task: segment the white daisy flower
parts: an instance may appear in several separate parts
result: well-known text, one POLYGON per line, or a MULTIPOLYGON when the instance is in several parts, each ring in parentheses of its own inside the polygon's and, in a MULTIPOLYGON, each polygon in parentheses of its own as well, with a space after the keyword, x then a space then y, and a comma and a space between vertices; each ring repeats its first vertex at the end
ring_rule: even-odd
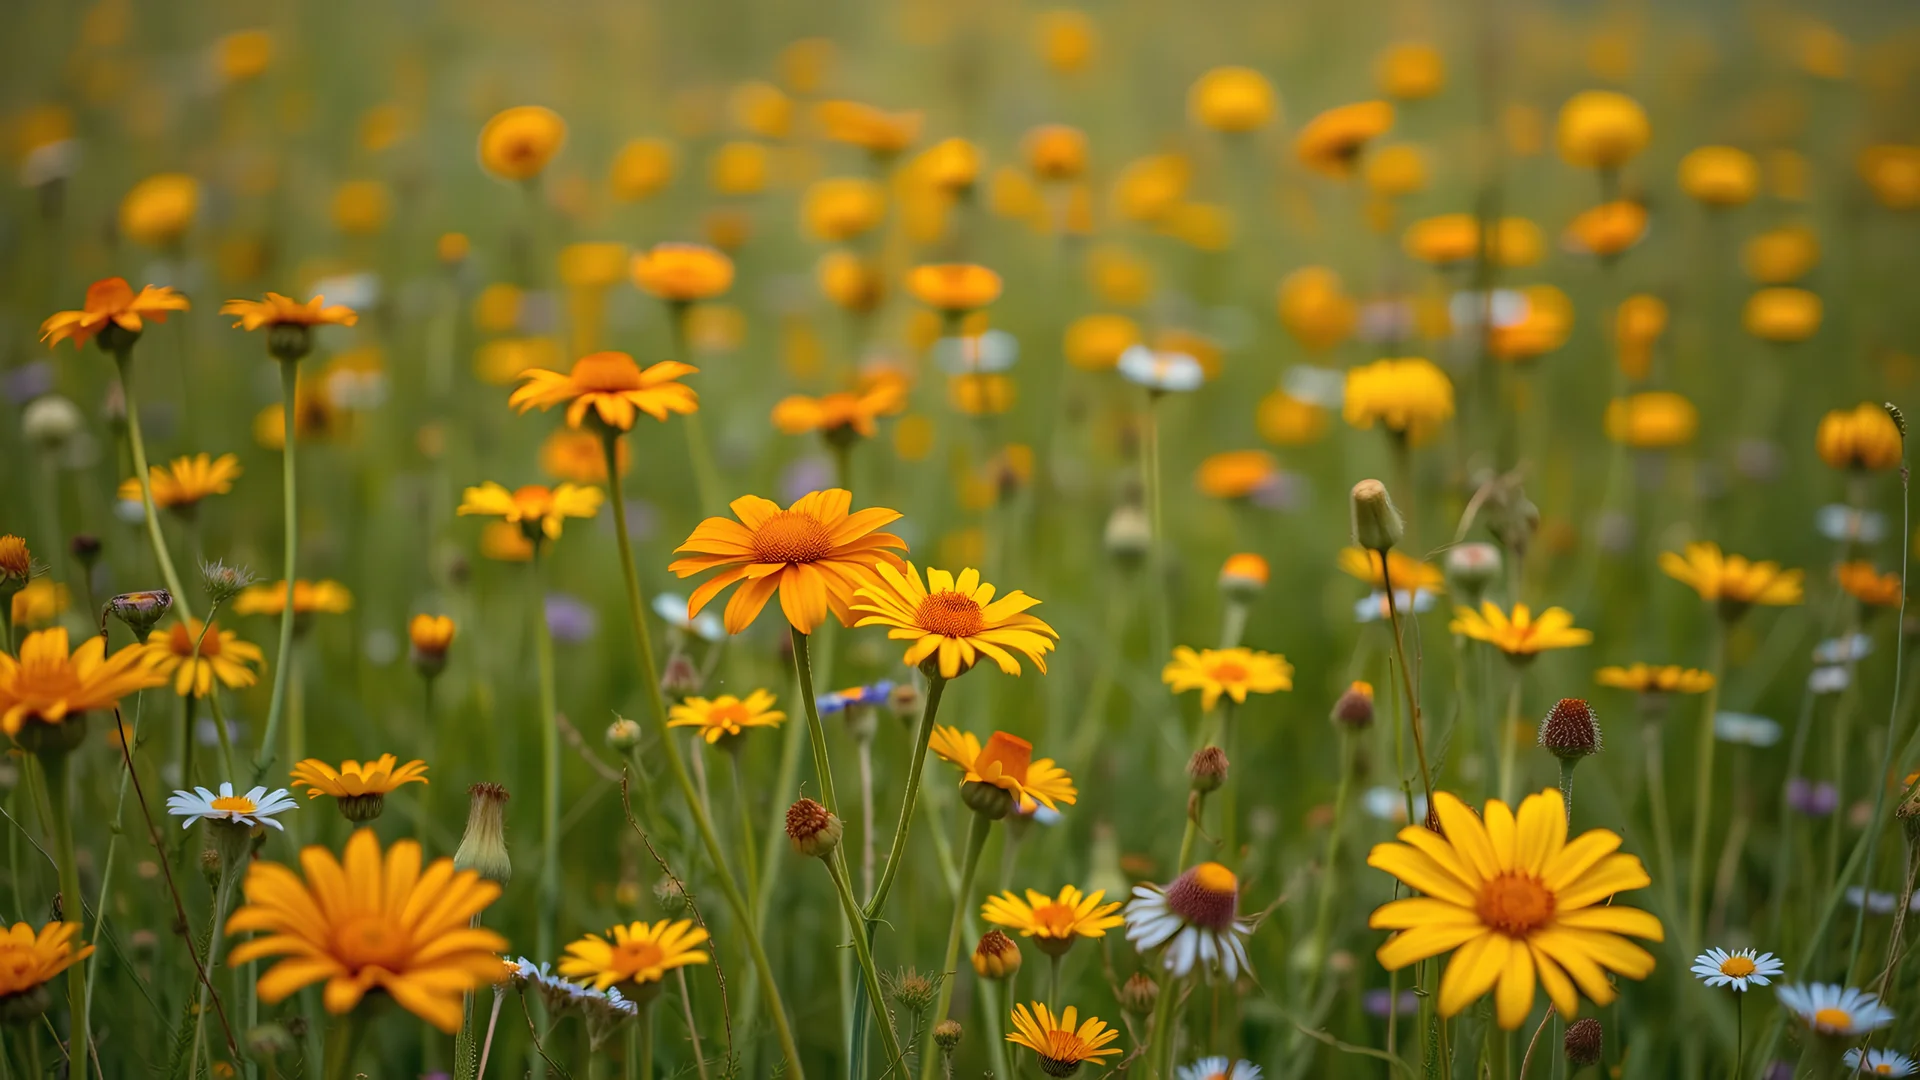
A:
POLYGON ((176 790, 167 803, 168 813, 184 817, 183 828, 190 827, 195 821, 228 822, 250 826, 266 825, 278 829, 285 829, 273 816, 289 809, 297 809, 297 804, 285 788, 270 792, 263 786, 256 786, 243 795, 235 795, 231 782, 221 782, 218 795, 204 787, 196 787, 194 791, 176 790))
POLYGON ((1195 390, 1203 384, 1205 377, 1201 364, 1193 357, 1184 353, 1156 351, 1142 345, 1135 345, 1124 351, 1117 364, 1118 373, 1130 381, 1158 392, 1181 392, 1195 390))
POLYGON ((1750 948, 1730 951, 1716 947, 1707 950, 1695 958, 1691 971, 1710 987, 1732 986, 1737 992, 1746 992, 1752 985, 1767 986, 1772 978, 1780 976, 1784 970, 1782 962, 1771 953, 1758 953, 1750 948))
POLYGON ((1201 1059, 1177 1069, 1178 1080, 1261 1080, 1263 1073, 1259 1066, 1244 1060, 1217 1056, 1201 1059))
POLYGON ((936 344, 934 350, 937 363, 951 375, 998 372, 1012 368, 1019 357, 1019 340, 1007 331, 990 329, 979 335, 942 337, 936 344))
POLYGON ((1845 1051, 1843 1058, 1849 1074, 1885 1077, 1905 1077, 1914 1075, 1920 1068, 1915 1059, 1892 1050, 1870 1050, 1865 1053, 1863 1064, 1861 1050, 1856 1048, 1845 1051))
MULTIPOLYGON (((1378 820, 1405 825, 1408 821, 1406 796, 1400 789, 1383 785, 1377 785, 1367 789, 1362 796, 1362 804, 1369 816, 1378 820)), ((1428 809, 1426 795, 1417 792, 1412 799, 1415 820, 1425 821, 1428 809)))
MULTIPOLYGON (((1432 609, 1436 600, 1433 594, 1425 590, 1394 589, 1394 605, 1400 614, 1413 613, 1423 613, 1432 609)), ((1355 603, 1356 621, 1363 623, 1386 620, 1390 618, 1384 591, 1377 589, 1355 603)))
POLYGON ((1219 968, 1230 981, 1251 970, 1243 939, 1252 933, 1253 924, 1237 916, 1238 882, 1233 872, 1218 863, 1206 862, 1189 869, 1164 888, 1152 885, 1137 885, 1125 911, 1127 939, 1142 953, 1164 945, 1163 966, 1176 977, 1185 977, 1201 964, 1208 970, 1219 968))
POLYGON ((720 641, 727 636, 720 617, 712 611, 705 611, 690 620, 687 615, 687 602, 685 598, 676 594, 663 592, 655 595, 651 604, 655 613, 671 626, 685 633, 689 633, 709 643, 720 641))
POLYGON ((1888 1025, 1896 1019, 1894 1012, 1881 1003, 1874 994, 1837 984, 1819 983, 1792 983, 1780 986, 1776 991, 1781 1004, 1817 1033, 1846 1036, 1863 1034, 1888 1025))
POLYGON ((1715 736, 1723 741, 1762 747, 1774 745, 1781 738, 1782 730, 1778 723, 1768 718, 1751 714, 1724 711, 1716 713, 1714 720, 1715 736))

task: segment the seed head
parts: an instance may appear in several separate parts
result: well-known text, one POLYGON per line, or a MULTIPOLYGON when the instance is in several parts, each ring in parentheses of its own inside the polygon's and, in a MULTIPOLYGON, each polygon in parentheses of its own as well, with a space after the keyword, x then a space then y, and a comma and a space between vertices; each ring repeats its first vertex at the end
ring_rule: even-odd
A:
POLYGON ((223 604, 253 583, 256 576, 252 571, 244 567, 230 566, 222 561, 216 560, 200 564, 203 587, 213 604, 223 604))
POLYGON ((700 692, 701 682, 699 671, 690 658, 681 653, 676 653, 668 659, 661 677, 662 692, 675 699, 681 699, 700 692))
POLYGON ((825 858, 837 847, 843 833, 843 826, 839 818, 813 799, 803 798, 791 805, 787 812, 785 828, 793 849, 799 854, 810 857, 825 858))
POLYGON ((1597 1019, 1589 1017, 1578 1020, 1567 1027, 1564 1037, 1564 1051, 1569 1064, 1577 1068, 1598 1063, 1601 1059, 1603 1048, 1603 1028, 1597 1019))
POLYGON ((1229 762, 1221 747, 1208 745, 1195 752, 1190 759, 1188 770, 1192 791, 1206 793, 1217 790, 1225 783, 1229 769, 1229 762))
POLYGON ((455 869, 477 871, 482 877, 505 886, 511 876, 512 867, 504 835, 504 806, 510 795, 503 785, 482 782, 469 787, 470 804, 468 820, 462 840, 454 856, 455 869))
POLYGON ((1550 711, 1542 723, 1539 732, 1539 744, 1562 761, 1575 761, 1599 752, 1602 747, 1601 732, 1592 708, 1586 700, 1564 697, 1550 711))
POLYGON ((1136 971, 1122 984, 1118 996, 1119 1003, 1127 1012, 1136 1016, 1145 1016, 1153 1012, 1159 993, 1159 984, 1143 972, 1136 971))
POLYGON ((948 1019, 940 1022, 933 1028, 933 1036, 936 1044, 946 1055, 951 1055, 962 1039, 963 1031, 962 1026, 954 1020, 948 1019))
POLYGON ((1331 719, 1336 724, 1357 731, 1370 727, 1374 717, 1374 692, 1371 684, 1363 681, 1354 681, 1335 703, 1331 713, 1331 719))
POLYGON ((679 915, 686 911, 690 905, 684 885, 677 878, 667 877, 657 882, 652 890, 656 900, 663 912, 669 915, 679 915))
POLYGON ((905 1012, 917 1017, 922 1016, 930 1009, 937 995, 937 981, 919 972, 914 967, 908 967, 885 979, 888 991, 894 1002, 905 1012))
POLYGON ((972 957, 972 964, 977 974, 982 978, 998 980, 1007 978, 1019 970, 1022 963, 1022 956, 1017 944, 999 929, 989 931, 980 938, 972 957))

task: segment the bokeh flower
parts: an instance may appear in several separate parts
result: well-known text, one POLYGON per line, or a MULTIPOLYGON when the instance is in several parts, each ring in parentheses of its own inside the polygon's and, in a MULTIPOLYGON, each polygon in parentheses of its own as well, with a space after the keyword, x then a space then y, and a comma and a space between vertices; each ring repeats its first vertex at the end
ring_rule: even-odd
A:
POLYGON ((110 351, 124 348, 144 330, 146 320, 164 324, 168 313, 189 310, 189 300, 169 287, 145 286, 136 294, 124 278, 115 277, 96 281, 88 288, 82 310, 57 312, 41 324, 41 340, 51 346, 70 339, 77 349, 97 335, 107 332, 102 345, 110 351))
POLYGON ((558 114, 542 106, 527 105, 508 108, 490 118, 480 132, 478 144, 479 159, 483 169, 500 179, 525 182, 539 176, 564 145, 567 135, 567 124, 558 114))
POLYGON ((535 367, 519 373, 524 382, 510 397, 509 404, 522 412, 535 407, 545 410, 558 404, 567 403, 566 419, 569 427, 580 428, 587 420, 591 408, 594 421, 616 431, 629 431, 642 412, 664 423, 670 413, 688 414, 698 410, 698 394, 677 380, 700 370, 679 361, 660 361, 642 370, 627 353, 603 350, 579 358, 567 374, 535 367))
POLYGON ((718 744, 722 738, 739 735, 748 727, 776 727, 786 719, 786 713, 771 708, 776 700, 772 693, 764 689, 755 689, 743 698, 728 693, 714 698, 690 697, 669 707, 668 727, 692 727, 697 729, 696 734, 710 744, 718 744))
POLYGON ((709 955, 698 947, 708 942, 708 932, 688 919, 673 921, 663 920, 653 923, 637 922, 611 927, 605 935, 591 934, 569 944, 557 967, 562 975, 584 980, 596 990, 619 986, 628 997, 635 997, 645 985, 661 983, 667 972, 691 965, 709 963, 709 955))
POLYGON ((1559 607, 1548 607, 1535 618, 1527 604, 1514 604, 1509 614, 1490 600, 1483 600, 1479 611, 1466 607, 1458 607, 1449 629, 1453 633, 1492 645, 1516 661, 1529 660, 1541 652, 1590 644, 1593 638, 1591 631, 1574 627, 1572 614, 1559 607))
MULTIPOLYGON (((163 466, 150 466, 149 485, 154 505, 158 508, 188 510, 209 496, 230 493, 232 482, 242 471, 236 456, 229 453, 215 458, 202 452, 198 455, 177 457, 163 466)), ((121 500, 136 501, 142 499, 138 477, 124 480, 117 491, 121 500)))
POLYGON ((1342 415, 1350 426, 1367 429, 1379 424, 1393 434, 1419 444, 1432 436, 1454 413, 1454 387, 1444 372, 1425 358, 1382 359, 1347 370, 1342 415))
MULTIPOLYGON (((294 608, 297 615, 320 613, 340 614, 352 607, 352 595, 341 583, 330 580, 311 581, 297 580, 294 589, 294 608)), ((235 598, 233 609, 236 614, 277 615, 284 609, 286 600, 287 584, 284 579, 277 582, 251 585, 235 598)))
POLYGON ((1563 105, 1558 118, 1556 139, 1560 154, 1568 164, 1598 169, 1616 169, 1639 154, 1651 137, 1650 126, 1644 109, 1633 99, 1614 91, 1589 90, 1576 94, 1563 105))
POLYGON ((1659 558, 1660 568, 1670 577, 1695 590, 1704 602, 1720 604, 1724 612, 1733 616, 1753 604, 1781 606, 1798 605, 1802 599, 1803 570, 1785 570, 1775 561, 1754 562, 1741 555, 1727 555, 1714 543, 1696 542, 1687 544, 1683 553, 1663 552, 1659 558))
POLYGON ((1394 108, 1389 102, 1375 100, 1356 103, 1330 109, 1314 117, 1303 126, 1295 140, 1295 153, 1301 163, 1311 170, 1336 179, 1344 179, 1353 175, 1356 164, 1369 142, 1386 133, 1394 124, 1394 108))
POLYGON ((1264 694, 1292 689, 1293 666, 1283 656, 1244 648, 1194 650, 1186 645, 1173 648, 1173 659, 1163 668, 1162 679, 1175 694, 1196 690, 1202 693, 1202 710, 1212 710, 1222 695, 1228 696, 1237 705, 1245 703, 1249 694, 1264 694))
POLYGON ((1903 435, 1883 406, 1869 402, 1864 402, 1850 409, 1833 410, 1823 416, 1816 433, 1816 450, 1823 461, 1832 468, 1864 471, 1892 469, 1900 463, 1903 453, 1903 435))
POLYGON ((1211 68, 1197 79, 1188 91, 1187 108, 1189 117, 1197 125, 1225 133, 1245 133, 1267 126, 1277 118, 1279 110, 1277 95, 1266 77, 1252 68, 1233 66, 1211 68))
POLYGON ((566 518, 593 518, 605 498, 599 488, 564 483, 552 488, 541 485, 524 485, 511 491, 496 482, 488 481, 476 487, 468 487, 456 512, 459 516, 478 515, 499 517, 508 524, 517 525, 529 541, 560 539, 566 518))
POLYGON ((265 663, 260 647, 240 639, 236 632, 193 620, 175 622, 168 630, 154 630, 147 639, 148 648, 154 653, 153 669, 173 680, 176 693, 181 696, 205 697, 212 690, 215 680, 228 690, 255 685, 258 677, 257 669, 265 663))

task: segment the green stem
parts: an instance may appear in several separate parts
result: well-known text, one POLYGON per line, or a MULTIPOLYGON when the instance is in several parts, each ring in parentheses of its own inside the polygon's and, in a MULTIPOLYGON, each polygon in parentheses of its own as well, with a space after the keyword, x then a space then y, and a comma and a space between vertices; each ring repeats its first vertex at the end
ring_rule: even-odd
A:
POLYGON ((742 844, 741 859, 748 896, 759 895, 759 878, 757 860, 756 842, 751 815, 751 806, 746 791, 744 772, 740 749, 736 747, 729 755, 736 816, 742 844))
POLYGON ((192 620, 192 605, 185 592, 171 558, 152 497, 150 473, 140 421, 138 405, 131 375, 131 347, 113 353, 119 375, 128 427, 128 439, 136 476, 139 482, 148 537, 166 585, 172 595, 173 610, 185 620, 192 620))
MULTIPOLYGON (((701 512, 707 516, 721 512, 724 504, 720 496, 721 482, 700 414, 697 410, 682 416, 682 422, 701 512)), ((687 302, 670 301, 668 307, 674 359, 691 362, 686 324, 690 306, 687 302)))
MULTIPOLYGON (((941 970, 947 976, 942 979, 935 1007, 931 1015, 933 1026, 947 1018, 958 966, 961 935, 966 922, 977 869, 993 820, 976 812, 972 817, 962 866, 960 883, 954 899, 954 910, 941 970)), ((933 1041, 930 1027, 922 1053, 921 1080, 931 1080, 939 1054, 933 1041)))
POLYGON ((726 864, 724 853, 710 820, 701 807, 690 774, 666 724, 666 714, 635 566, 624 503, 618 491, 617 450, 619 432, 610 429, 603 433, 603 444, 610 482, 615 489, 611 502, 632 630, 635 638, 636 660, 659 749, 688 807, 728 906, 741 927, 774 1024, 776 1035, 792 1078, 803 1080, 804 1066, 758 930, 754 928, 751 911, 726 864))
POLYGON ((1710 671, 1715 682, 1707 692, 1698 727, 1694 800, 1694 815, 1688 885, 1686 955, 1698 954, 1703 932, 1707 843, 1715 795, 1712 788, 1716 744, 1714 722, 1723 674, 1726 621, 1716 617, 1710 645, 1710 671))
POLYGON ((1149 1031, 1148 1050, 1152 1055, 1149 1076, 1152 1080, 1173 1080, 1174 1034, 1172 1018, 1179 987, 1171 971, 1166 971, 1161 981, 1149 1031))
POLYGON ((532 601, 541 729, 542 800, 541 804, 542 848, 536 943, 539 957, 552 956, 557 926, 559 894, 560 742, 557 717, 557 690, 552 637, 546 616, 540 543, 536 542, 532 576, 532 601))
POLYGON ((324 1070, 325 1080, 348 1080, 353 1076, 352 1063, 364 1026, 360 1011, 356 1008, 333 1019, 326 1042, 324 1070))
MULTIPOLYGON (((216 972, 222 937, 221 928, 226 918, 226 913, 240 876, 223 857, 219 879, 214 895, 205 967, 210 976, 216 972)), ((201 1050, 204 1044, 204 1020, 208 1007, 209 981, 202 981, 198 989, 189 1076, 198 1076, 201 1050)), ((215 827, 210 824, 202 828, 215 827)))
MULTIPOLYGON (((1416 688, 1412 679, 1391 578, 1388 552, 1381 553, 1382 584, 1393 635, 1394 655, 1398 665, 1407 705, 1409 721, 1421 774, 1423 789, 1430 808, 1433 804, 1433 785, 1425 748, 1423 726, 1416 688)), ((1512 733, 1509 729, 1508 736, 1510 742, 1512 733)))
POLYGON ((886 862, 875 890, 865 909, 865 918, 872 923, 879 919, 892 886, 904 861, 908 839, 921 785, 923 768, 938 710, 948 680, 936 674, 929 678, 922 716, 915 734, 914 754, 907 778, 900 813, 886 862))
POLYGON ((1149 510, 1150 538, 1148 570, 1150 594, 1155 605, 1154 638, 1154 656, 1163 661, 1171 652, 1170 603, 1166 584, 1165 538, 1160 469, 1160 444, 1158 426, 1158 392, 1150 390, 1141 450, 1143 485, 1149 510))
POLYGON ((272 763, 276 737, 287 707, 295 627, 295 589, 297 577, 297 397, 299 377, 299 361, 280 361, 283 397, 283 510, 285 595, 279 630, 273 683, 268 716, 255 764, 255 782, 259 781, 272 763))
POLYGON ((1521 712, 1525 670, 1510 664, 1511 683, 1507 707, 1496 736, 1499 746, 1499 790, 1502 801, 1512 804, 1515 798, 1514 783, 1515 778, 1517 741, 1514 736, 1521 712))
POLYGON ((1573 771, 1578 759, 1574 758, 1560 758, 1559 763, 1559 787, 1563 797, 1564 810, 1567 821, 1570 827, 1573 802, 1573 771))
MULTIPOLYGON (((64 920, 84 925, 85 916, 72 831, 69 756, 65 749, 41 752, 38 758, 46 775, 47 792, 56 849, 64 920)), ((68 968, 68 1000, 70 1017, 85 1018, 87 965, 75 964, 68 968)), ((83 1026, 73 1031, 70 1040, 68 1075, 84 1077, 89 1073, 86 1066, 91 1043, 90 1032, 83 1026)))
MULTIPOLYGON (((1904 654, 1903 644, 1896 636, 1893 684, 1888 696, 1889 711, 1880 766, 1875 775, 1885 777, 1898 774, 1893 771, 1904 654)), ((1864 889, 1870 882, 1883 820, 1888 783, 1877 784, 1861 884, 1864 889)), ((1867 906, 1864 902, 1857 913, 1849 948, 1848 973, 1858 960, 1863 941, 1864 924, 1867 906)), ((1903 525, 1902 538, 1911 535, 1911 510, 1908 471, 1906 467, 1903 431, 1901 481, 1902 487, 1903 525)), ((1903 544, 1901 560, 1901 597, 1896 626, 1904 628, 1906 624, 1906 592, 1911 552, 1911 544, 1903 544)))
POLYGON ((837 799, 822 722, 819 717, 813 683, 809 653, 809 635, 795 627, 790 627, 793 658, 804 708, 817 778, 821 792, 821 802, 830 813, 838 814, 837 799))
MULTIPOLYGON (((129 768, 120 775, 113 812, 109 820, 110 836, 101 871, 102 879, 97 901, 94 907, 96 922, 93 936, 99 937, 109 909, 114 860, 119 840, 122 834, 121 815, 131 775, 131 752, 128 756, 129 768)), ((87 991, 82 1007, 80 1029, 90 1031, 90 1020, 94 989, 97 985, 98 964, 104 950, 96 949, 87 962, 87 991)), ((137 692, 134 699, 133 721, 129 730, 123 733, 129 747, 136 746, 145 695, 137 692)))
POLYGON ((1175 871, 1176 875, 1185 871, 1191 858, 1194 845, 1197 838, 1204 809, 1205 793, 1195 791, 1190 793, 1187 817, 1178 854, 1175 871))
POLYGON ((1320 978, 1326 966, 1327 949, 1332 927, 1340 844, 1355 765, 1354 756, 1354 741, 1348 728, 1340 727, 1340 769, 1330 830, 1323 862, 1321 889, 1313 931, 1313 948, 1306 986, 1297 1011, 1303 1016, 1312 1016, 1320 978))
POLYGON ((653 1080, 654 1072, 654 1020, 652 1007, 643 1007, 638 1023, 638 1073, 640 1080, 653 1080))
POLYGON ((1059 994, 1060 970, 1064 954, 1049 954, 1049 975, 1048 1006, 1050 1010, 1059 1011, 1059 994))
POLYGON ((851 937, 856 961, 860 968, 863 985, 872 1004, 888 1066, 883 1075, 904 1076, 905 1061, 890 1018, 884 1005, 884 999, 865 930, 864 921, 842 867, 831 859, 822 859, 835 887, 851 937))

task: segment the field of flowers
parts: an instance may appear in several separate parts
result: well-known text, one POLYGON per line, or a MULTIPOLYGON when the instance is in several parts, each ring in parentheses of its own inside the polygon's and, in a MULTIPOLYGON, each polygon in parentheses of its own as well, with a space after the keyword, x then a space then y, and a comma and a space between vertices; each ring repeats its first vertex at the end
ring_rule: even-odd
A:
POLYGON ((1813 14, 1790 5, 1473 3, 881 4, 21 2, 1 46, 0 149, 13 172, 0 235, 0 1078, 771 1077, 1221 1080, 1910 1076, 1919 1065, 1920 731, 1908 614, 1907 406, 1920 386, 1920 24, 1888 4, 1813 14))

